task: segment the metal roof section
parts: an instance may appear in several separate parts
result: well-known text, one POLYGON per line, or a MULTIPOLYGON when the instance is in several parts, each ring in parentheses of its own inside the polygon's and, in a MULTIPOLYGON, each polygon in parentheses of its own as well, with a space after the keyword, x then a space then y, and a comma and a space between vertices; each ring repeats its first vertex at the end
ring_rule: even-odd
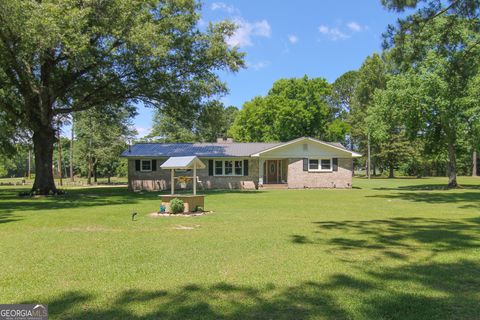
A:
POLYGON ((192 169, 195 165, 197 169, 202 169, 206 167, 205 165, 198 157, 194 156, 186 156, 184 157, 171 157, 166 160, 160 167, 163 169, 192 169))
POLYGON ((124 157, 177 157, 190 156, 194 155, 198 157, 248 157, 252 154, 257 153, 263 150, 268 149, 281 144, 282 143, 141 143, 130 146, 131 147, 123 152, 121 156, 124 157))
POLYGON ((353 157, 361 157, 361 154, 349 150, 339 143, 326 142, 312 138, 306 137, 302 137, 283 143, 278 142, 272 143, 207 143, 139 143, 131 146, 122 153, 121 157, 186 157, 190 156, 215 158, 216 157, 259 157, 262 153, 286 146, 304 140, 312 141, 349 154, 353 157))

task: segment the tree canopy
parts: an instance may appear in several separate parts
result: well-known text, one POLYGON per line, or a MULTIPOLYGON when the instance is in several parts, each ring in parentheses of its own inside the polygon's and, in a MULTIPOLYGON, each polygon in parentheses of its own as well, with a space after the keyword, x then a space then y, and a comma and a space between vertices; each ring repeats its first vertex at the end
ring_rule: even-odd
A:
POLYGON ((389 8, 400 10, 410 7, 417 8, 416 12, 399 21, 398 26, 390 26, 385 37, 385 45, 399 69, 399 74, 392 78, 392 87, 396 92, 395 103, 406 108, 405 117, 406 126, 410 133, 423 135, 429 142, 448 152, 448 165, 449 187, 456 187, 457 157, 457 148, 463 135, 467 132, 466 128, 472 105, 468 103, 471 92, 468 90, 478 75, 480 58, 480 25, 478 17, 480 13, 480 5, 479 1, 463 0, 454 0, 447 3, 440 1, 390 1, 384 0, 384 4, 389 8))
POLYGON ((227 136, 227 131, 232 125, 239 112, 237 108, 233 106, 225 107, 220 101, 211 101, 204 106, 199 113, 186 118, 179 115, 175 116, 160 111, 156 111, 153 118, 153 124, 152 131, 144 138, 148 141, 171 142, 214 142, 217 138, 227 136))
POLYGON ((339 117, 339 111, 328 102, 331 92, 331 87, 324 78, 315 78, 311 79, 306 76, 301 78, 281 79, 275 82, 266 97, 257 97, 245 103, 230 131, 234 139, 241 141, 285 141, 304 136, 310 136, 328 140, 336 140, 344 137, 348 127, 339 117))

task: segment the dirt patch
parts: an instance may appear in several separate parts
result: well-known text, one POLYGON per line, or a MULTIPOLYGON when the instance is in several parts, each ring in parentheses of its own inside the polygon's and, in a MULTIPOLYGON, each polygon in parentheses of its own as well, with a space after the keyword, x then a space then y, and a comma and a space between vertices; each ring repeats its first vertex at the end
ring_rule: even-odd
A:
POLYGON ((211 212, 201 212, 183 213, 176 214, 164 213, 159 213, 155 212, 147 215, 153 218, 170 217, 192 217, 205 215, 213 212, 209 211, 211 212))
POLYGON ((181 225, 177 225, 173 227, 173 229, 178 230, 192 230, 196 229, 200 227, 200 225, 186 226, 181 225))
POLYGON ((84 227, 75 227, 63 229, 63 231, 70 232, 117 232, 122 231, 121 229, 107 228, 100 226, 88 226, 84 227))

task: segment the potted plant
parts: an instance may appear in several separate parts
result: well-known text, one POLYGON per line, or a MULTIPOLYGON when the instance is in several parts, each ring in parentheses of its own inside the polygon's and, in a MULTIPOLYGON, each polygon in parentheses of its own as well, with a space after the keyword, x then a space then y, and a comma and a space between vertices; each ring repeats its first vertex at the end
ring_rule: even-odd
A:
POLYGON ((178 181, 179 183, 181 188, 184 189, 187 187, 187 183, 191 180, 191 177, 187 176, 180 176, 178 177, 178 181))

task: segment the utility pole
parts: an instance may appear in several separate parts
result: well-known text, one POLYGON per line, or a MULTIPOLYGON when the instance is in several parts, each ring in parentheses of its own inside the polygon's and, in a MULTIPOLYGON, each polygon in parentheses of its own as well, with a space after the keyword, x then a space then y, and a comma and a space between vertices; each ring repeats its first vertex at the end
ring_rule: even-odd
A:
POLYGON ((74 182, 74 177, 73 168, 74 162, 73 164, 74 148, 74 117, 72 114, 71 138, 70 143, 70 181, 73 182, 74 182))
POLYGON ((367 174, 369 180, 371 177, 370 171, 371 169, 371 157, 370 140, 370 134, 368 131, 367 140, 367 147, 368 157, 367 174))
POLYGON ((62 153, 60 131, 60 122, 58 122, 57 139, 58 137, 58 167, 59 181, 59 185, 62 186, 63 186, 62 175, 62 163, 61 159, 62 157, 62 153))
POLYGON ((473 160, 472 158, 473 162, 472 171, 472 176, 475 177, 477 176, 477 152, 475 149, 473 152, 473 160))
POLYGON ((28 175, 28 179, 31 179, 31 158, 32 154, 31 153, 31 149, 29 145, 28 150, 28 175))

